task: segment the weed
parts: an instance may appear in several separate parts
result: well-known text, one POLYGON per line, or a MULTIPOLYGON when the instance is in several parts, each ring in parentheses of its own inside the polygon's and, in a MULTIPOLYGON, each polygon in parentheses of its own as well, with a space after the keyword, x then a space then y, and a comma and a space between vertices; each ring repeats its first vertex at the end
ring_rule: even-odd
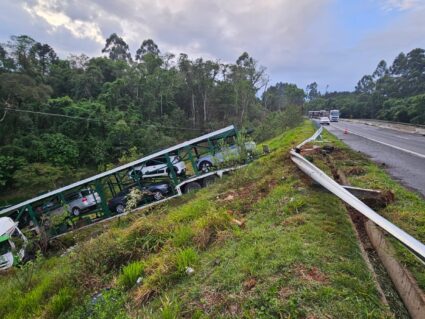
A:
POLYGON ((190 226, 186 225, 183 225, 179 227, 174 231, 172 239, 171 239, 174 246, 179 247, 183 247, 189 245, 194 235, 194 231, 193 230, 190 226))
POLYGON ((187 249, 179 250, 179 251, 176 255, 176 263, 177 271, 181 274, 185 272, 188 266, 189 267, 190 267, 194 265, 198 259, 198 255, 196 251, 192 248, 185 248, 187 249))
POLYGON ((121 275, 118 278, 118 283, 125 289, 129 289, 135 285, 138 278, 142 276, 143 274, 144 269, 144 265, 141 261, 136 261, 131 263, 124 267, 123 267, 121 275))
POLYGON ((64 287, 58 291, 58 293, 51 298, 46 308, 46 312, 45 314, 46 318, 56 318, 63 313, 68 310, 74 301, 75 296, 76 298, 76 293, 75 289, 68 287, 64 287))
POLYGON ((168 296, 162 297, 161 300, 160 314, 159 318, 164 319, 175 319, 180 318, 180 306, 178 302, 174 299, 170 300, 168 296))

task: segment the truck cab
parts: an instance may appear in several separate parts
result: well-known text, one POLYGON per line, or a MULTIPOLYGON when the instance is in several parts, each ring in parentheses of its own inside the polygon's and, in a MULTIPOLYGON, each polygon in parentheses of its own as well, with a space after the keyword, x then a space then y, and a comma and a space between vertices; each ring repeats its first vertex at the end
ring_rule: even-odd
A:
POLYGON ((1 217, 0 220, 0 270, 5 270, 11 267, 23 259, 25 254, 25 247, 27 242, 27 238, 23 234, 18 227, 18 223, 16 223, 9 217, 1 217))

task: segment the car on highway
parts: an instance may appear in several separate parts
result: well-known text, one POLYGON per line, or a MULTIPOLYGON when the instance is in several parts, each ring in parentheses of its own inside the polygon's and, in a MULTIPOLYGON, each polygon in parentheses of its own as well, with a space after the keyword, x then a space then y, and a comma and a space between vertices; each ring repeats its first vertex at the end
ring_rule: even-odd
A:
POLYGON ((330 121, 328 117, 320 117, 319 122, 321 125, 330 125, 330 121))
MULTIPOLYGON (((133 179, 137 177, 142 178, 146 178, 168 176, 172 174, 168 166, 166 157, 160 157, 153 159, 149 160, 139 166, 134 167, 129 173, 129 177, 133 179)), ((174 170, 175 174, 179 176, 184 175, 186 171, 186 166, 179 156, 174 155, 170 155, 169 158, 174 170)))
MULTIPOLYGON (((144 203, 142 202, 156 201, 160 200, 167 196, 171 192, 171 188, 169 184, 164 182, 159 183, 155 183, 148 185, 142 187, 141 189, 143 196, 138 204, 144 203)), ((128 187, 120 192, 114 197, 108 201, 108 206, 111 211, 120 214, 124 212, 126 204, 127 204, 128 196, 131 191, 133 187, 128 187)))
MULTIPOLYGON (((236 158, 240 155, 240 151, 241 147, 237 145, 233 145, 229 146, 224 147, 213 155, 210 154, 206 154, 200 157, 196 161, 197 169, 203 172, 207 172, 213 167, 218 165, 216 164, 222 163, 229 159, 236 158)), ((251 154, 256 150, 256 143, 251 141, 245 143, 245 149, 249 156, 251 154)))

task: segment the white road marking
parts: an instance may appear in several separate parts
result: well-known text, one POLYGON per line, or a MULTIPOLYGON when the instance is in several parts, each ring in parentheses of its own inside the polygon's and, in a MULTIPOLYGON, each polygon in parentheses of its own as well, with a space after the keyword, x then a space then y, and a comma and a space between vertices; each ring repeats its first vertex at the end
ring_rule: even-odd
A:
MULTIPOLYGON (((353 134, 364 138, 386 146, 391 147, 398 150, 420 157, 425 159, 425 155, 420 153, 419 153, 409 150, 403 148, 387 143, 368 137, 358 133, 354 132, 350 129, 348 129, 348 133, 351 134, 353 134)), ((339 130, 344 131, 346 130, 336 126, 331 126, 339 130)))

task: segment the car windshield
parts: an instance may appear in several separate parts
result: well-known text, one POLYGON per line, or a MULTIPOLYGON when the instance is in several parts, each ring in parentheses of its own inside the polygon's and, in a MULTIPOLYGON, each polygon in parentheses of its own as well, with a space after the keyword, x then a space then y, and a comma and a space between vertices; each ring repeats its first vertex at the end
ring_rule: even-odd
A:
POLYGON ((87 196, 94 193, 93 191, 87 190, 82 190, 81 192, 82 196, 87 196))
POLYGON ((11 247, 8 241, 8 236, 4 235, 2 236, 0 236, 0 255, 3 255, 11 251, 11 247))

